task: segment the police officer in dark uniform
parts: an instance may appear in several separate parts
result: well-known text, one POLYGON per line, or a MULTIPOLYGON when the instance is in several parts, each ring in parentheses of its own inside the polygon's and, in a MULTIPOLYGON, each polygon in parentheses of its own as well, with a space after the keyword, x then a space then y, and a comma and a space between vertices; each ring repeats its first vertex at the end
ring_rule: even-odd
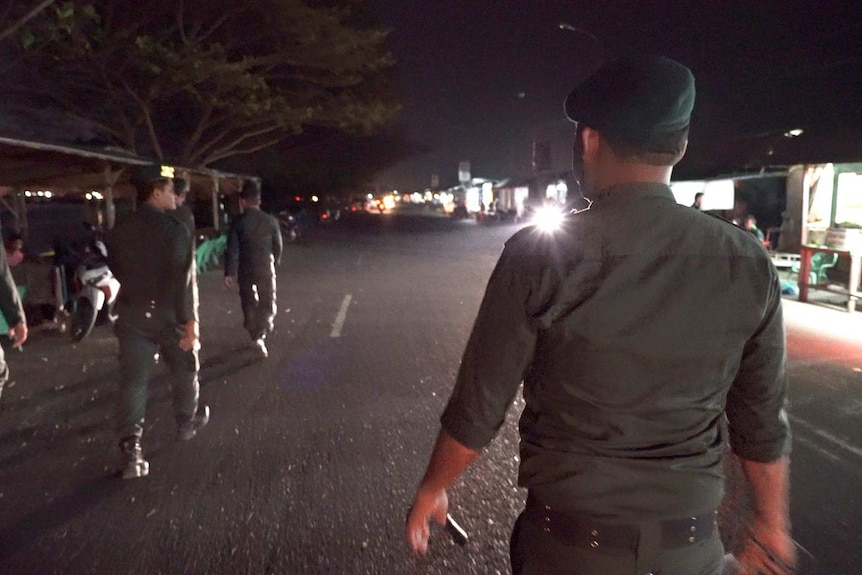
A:
MULTIPOLYGON (((6 250, 0 250, 0 310, 9 328, 8 336, 12 338, 14 347, 19 348, 26 340, 28 336, 28 328, 22 302, 6 256, 6 250)), ((0 396, 9 377, 9 371, 2 347, 0 347, 0 396)))
POLYGON ((443 522, 448 505, 446 490, 495 436, 523 380, 519 484, 528 488, 527 505, 514 526, 510 550, 514 574, 641 575, 717 575, 723 571, 724 553, 714 519, 723 492, 722 457, 726 440, 740 459, 755 502, 748 540, 738 555, 743 573, 791 574, 796 559, 788 519, 789 432, 786 414, 785 343, 778 275, 764 250, 750 234, 720 219, 675 203, 669 184, 672 168, 685 152, 695 91, 692 73, 678 62, 654 56, 628 56, 609 61, 576 88, 566 100, 566 113, 577 125, 574 145, 575 171, 592 207, 568 218, 556 233, 526 227, 508 241, 492 275, 462 361, 455 387, 441 419, 442 428, 406 524, 407 543, 420 554, 427 550, 429 518, 443 522))
POLYGON ((196 228, 194 215, 190 207, 187 202, 189 189, 189 180, 181 178, 174 178, 174 183, 176 199, 176 209, 171 213, 174 218, 185 226, 189 233, 192 240, 192 245, 194 248, 194 243, 196 228))
POLYGON ((172 169, 164 166, 146 166, 133 170, 132 181, 136 188, 138 202, 137 211, 119 223, 107 236, 108 264, 122 285, 115 310, 118 316, 115 331, 119 342, 120 388, 117 407, 118 433, 123 461, 120 472, 123 478, 147 476, 149 467, 141 448, 148 384, 157 352, 169 367, 172 379, 173 407, 179 439, 190 440, 209 421, 209 407, 199 404, 199 335, 197 294, 194 288, 191 238, 186 228, 169 214, 176 208, 172 169))
POLYGON ((264 339, 273 332, 276 309, 276 267, 280 262, 283 246, 278 220, 260 209, 261 199, 260 191, 253 182, 246 182, 240 193, 240 202, 244 212, 233 221, 228 235, 224 283, 230 289, 237 275, 245 326, 262 358, 269 355, 264 339))

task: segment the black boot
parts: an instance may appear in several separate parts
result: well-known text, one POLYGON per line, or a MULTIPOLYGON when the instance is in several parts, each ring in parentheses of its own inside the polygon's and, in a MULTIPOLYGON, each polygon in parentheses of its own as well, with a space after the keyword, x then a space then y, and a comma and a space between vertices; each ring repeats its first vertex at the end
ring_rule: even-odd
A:
POLYGON ((122 439, 119 445, 122 456, 122 466, 119 472, 123 479, 128 479, 142 477, 148 475, 149 465, 142 455, 142 449, 140 440, 136 435, 122 439))
POLYGON ((196 413, 190 421, 184 422, 178 425, 178 438, 185 441, 191 439, 196 436, 197 431, 203 427, 208 423, 210 415, 209 406, 203 405, 198 408, 196 413))

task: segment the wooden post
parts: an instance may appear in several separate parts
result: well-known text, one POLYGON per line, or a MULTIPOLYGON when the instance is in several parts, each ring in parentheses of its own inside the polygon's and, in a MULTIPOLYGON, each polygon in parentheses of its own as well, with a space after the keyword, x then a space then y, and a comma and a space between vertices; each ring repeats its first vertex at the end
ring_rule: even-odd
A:
POLYGON ((113 188, 123 170, 112 171, 110 165, 106 164, 104 172, 105 180, 104 190, 105 210, 105 227, 107 231, 114 227, 116 214, 113 193, 113 188))
POLYGON ((25 243, 29 241, 29 230, 27 209, 25 193, 19 189, 15 193, 16 210, 18 230, 24 239, 25 243))
POLYGON ((215 231, 219 231, 220 227, 220 219, 219 194, 219 178, 213 175, 212 182, 212 200, 213 222, 213 227, 215 231))
POLYGON ((808 243, 808 224, 810 197, 810 191, 812 184, 812 173, 816 166, 805 165, 803 169, 802 188, 801 211, 800 219, 801 225, 801 244, 804 245, 808 243))

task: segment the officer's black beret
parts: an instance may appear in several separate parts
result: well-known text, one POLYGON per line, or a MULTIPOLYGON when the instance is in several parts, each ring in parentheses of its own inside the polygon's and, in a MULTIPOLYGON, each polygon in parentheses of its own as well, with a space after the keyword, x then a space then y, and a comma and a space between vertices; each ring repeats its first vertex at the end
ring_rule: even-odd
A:
POLYGON ((145 184, 161 180, 173 179, 175 170, 171 167, 158 164, 150 164, 152 165, 136 166, 134 167, 131 174, 131 181, 135 184, 145 184))
POLYGON ((251 181, 244 182, 244 184, 239 194, 240 199, 256 200, 260 198, 261 194, 260 190, 255 183, 251 181))
POLYGON ((565 99, 565 112, 569 119, 597 130, 609 139, 647 146, 651 152, 675 152, 679 150, 666 149, 668 137, 688 127, 695 98, 695 86, 693 74, 686 66, 665 57, 646 55, 620 57, 609 61, 579 84, 565 99))

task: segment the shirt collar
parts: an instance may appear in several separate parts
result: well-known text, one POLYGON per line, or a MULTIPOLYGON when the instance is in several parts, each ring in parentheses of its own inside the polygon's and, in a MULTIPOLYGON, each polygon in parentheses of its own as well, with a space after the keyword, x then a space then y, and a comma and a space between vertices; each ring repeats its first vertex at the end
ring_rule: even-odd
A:
POLYGON ((635 198, 653 198, 668 199, 674 201, 676 200, 669 186, 661 183, 647 182, 636 182, 617 185, 595 192, 590 195, 591 200, 600 204, 604 204, 611 203, 615 201, 629 201, 635 198))
POLYGON ((155 214, 164 214, 164 212, 154 207, 147 202, 141 202, 137 207, 138 211, 142 213, 155 214))

